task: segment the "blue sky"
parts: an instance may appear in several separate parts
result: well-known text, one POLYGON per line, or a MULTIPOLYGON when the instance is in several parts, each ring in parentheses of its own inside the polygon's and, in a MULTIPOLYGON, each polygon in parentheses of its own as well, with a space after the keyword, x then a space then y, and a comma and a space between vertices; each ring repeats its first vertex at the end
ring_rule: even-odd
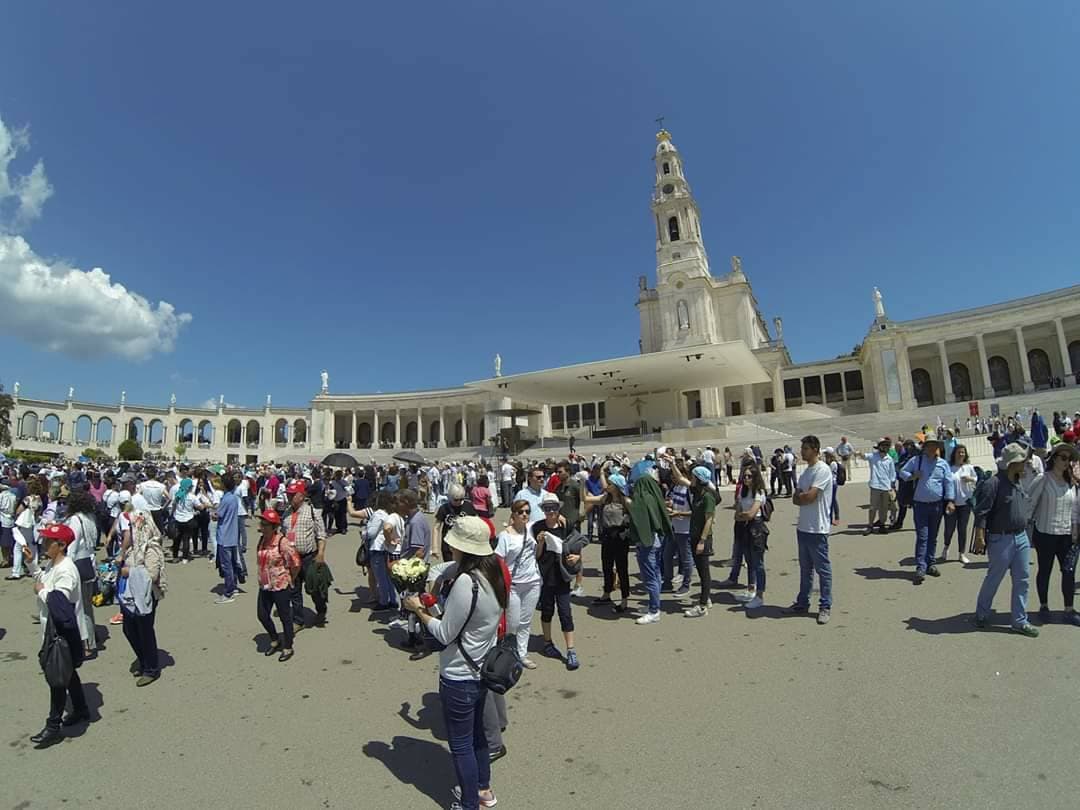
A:
POLYGON ((327 367, 334 393, 428 389, 489 376, 496 351, 509 373, 637 352, 636 277, 656 270, 649 206, 655 116, 665 114, 702 210, 703 233, 716 274, 738 253, 767 319, 780 315, 796 362, 836 356, 860 341, 872 317, 871 288, 880 286, 891 318, 915 317, 1066 286, 1080 279, 1080 106, 1080 6, 1069 2, 663 4, 635 2, 300 4, 271 2, 182 4, 27 2, 7 4, 0 29, 0 115, 12 140, 0 275, 0 332, 7 336, 0 380, 30 396, 62 398, 71 384, 83 400, 161 403, 174 391, 182 404, 217 397, 242 405, 307 403, 327 367), (104 281, 71 273, 98 267, 145 303, 120 290, 116 303, 93 294, 104 281), (50 284, 13 298, 24 275, 28 264, 49 275, 50 284))

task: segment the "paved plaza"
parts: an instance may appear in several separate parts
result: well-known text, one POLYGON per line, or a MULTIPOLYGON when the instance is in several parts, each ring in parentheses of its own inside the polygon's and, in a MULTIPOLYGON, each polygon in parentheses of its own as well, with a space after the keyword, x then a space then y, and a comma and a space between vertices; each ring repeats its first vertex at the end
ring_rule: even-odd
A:
MULTIPOLYGON (((969 622, 986 557, 965 568, 952 557, 938 578, 915 588, 910 580, 913 530, 872 538, 860 536, 867 488, 854 482, 840 490, 844 522, 833 538, 834 598, 833 623, 820 628, 811 616, 782 616, 798 589, 792 504, 779 500, 767 557, 767 608, 748 619, 727 588, 716 589, 714 610, 706 619, 685 619, 671 596, 665 596, 663 621, 644 627, 588 604, 599 592, 599 548, 587 551, 587 599, 574 600, 581 668, 575 673, 544 657, 509 695, 508 755, 492 767, 500 807, 658 808, 675 806, 751 808, 1076 807, 1079 782, 1075 767, 1076 688, 1080 662, 1080 629, 1061 624, 1047 625, 1034 641, 1006 631, 1007 581, 995 601, 997 628, 978 632, 969 622)), ((254 587, 227 606, 212 604, 217 575, 207 561, 168 566, 169 592, 158 613, 158 638, 166 668, 157 684, 137 690, 128 669, 134 658, 118 626, 109 628, 103 652, 80 670, 96 721, 49 751, 35 751, 28 741, 47 715, 48 693, 36 663, 39 627, 29 621, 34 602, 29 582, 0 582, 0 714, 5 720, 0 762, 7 808, 115 807, 137 794, 140 806, 218 808, 339 808, 446 807, 454 781, 436 690, 436 655, 414 663, 399 647, 403 631, 389 630, 367 610, 366 580, 353 563, 359 532, 352 526, 348 535, 331 537, 328 558, 335 574, 329 626, 300 633, 295 658, 284 664, 258 653, 266 638, 255 616, 254 587)), ((725 578, 732 514, 727 508, 717 520, 714 578, 725 578)), ((1057 575, 1051 585, 1051 607, 1061 610, 1057 575)), ((115 611, 98 608, 99 626, 115 611)))

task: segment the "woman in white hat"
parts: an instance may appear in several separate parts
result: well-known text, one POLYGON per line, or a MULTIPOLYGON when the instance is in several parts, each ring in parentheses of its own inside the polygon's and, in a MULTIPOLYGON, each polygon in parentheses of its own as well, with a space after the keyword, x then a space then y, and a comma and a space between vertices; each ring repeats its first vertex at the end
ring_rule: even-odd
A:
POLYGON ((495 805, 496 799, 490 785, 490 751, 483 721, 487 693, 476 668, 496 643, 500 619, 508 604, 508 596, 502 567, 491 546, 491 531, 487 522, 476 516, 462 515, 443 539, 452 550, 457 572, 440 618, 433 617, 423 606, 418 596, 410 595, 404 601, 404 607, 415 613, 423 625, 442 645, 439 664, 439 692, 459 786, 455 793, 457 800, 453 806, 468 810, 495 805))

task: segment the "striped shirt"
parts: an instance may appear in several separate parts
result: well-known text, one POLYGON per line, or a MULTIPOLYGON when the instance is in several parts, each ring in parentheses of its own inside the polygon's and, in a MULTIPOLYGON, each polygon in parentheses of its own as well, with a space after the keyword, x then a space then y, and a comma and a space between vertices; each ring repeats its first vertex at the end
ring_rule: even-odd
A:
POLYGON ((1073 523, 1078 504, 1076 488, 1063 481, 1059 481, 1051 474, 1041 474, 1035 478, 1029 491, 1031 515, 1037 530, 1044 534, 1053 535, 1071 535, 1073 523))

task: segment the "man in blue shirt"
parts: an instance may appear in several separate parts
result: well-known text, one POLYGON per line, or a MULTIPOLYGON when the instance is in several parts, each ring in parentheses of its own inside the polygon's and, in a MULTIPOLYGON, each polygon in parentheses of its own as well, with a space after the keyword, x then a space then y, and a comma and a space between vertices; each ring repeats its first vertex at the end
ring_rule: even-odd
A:
POLYGON ((543 487, 544 474, 542 469, 537 467, 531 469, 528 474, 527 485, 515 495, 515 500, 526 500, 530 506, 530 525, 544 519, 541 503, 544 492, 543 487))
POLYGON ((936 558, 936 545, 937 535, 943 515, 952 513, 955 508, 955 483, 948 463, 939 457, 943 443, 928 432, 923 441, 921 454, 913 457, 903 466, 899 473, 901 479, 915 481, 914 503, 913 507, 916 532, 915 559, 917 565, 913 584, 921 584, 927 575, 938 577, 941 573, 933 563, 936 558))
POLYGON ((221 595, 214 601, 216 605, 234 602, 237 589, 237 576, 240 569, 239 550, 239 534, 238 499, 235 493, 236 479, 231 475, 223 475, 222 480, 224 493, 217 507, 216 558, 217 564, 224 579, 224 587, 221 595))

